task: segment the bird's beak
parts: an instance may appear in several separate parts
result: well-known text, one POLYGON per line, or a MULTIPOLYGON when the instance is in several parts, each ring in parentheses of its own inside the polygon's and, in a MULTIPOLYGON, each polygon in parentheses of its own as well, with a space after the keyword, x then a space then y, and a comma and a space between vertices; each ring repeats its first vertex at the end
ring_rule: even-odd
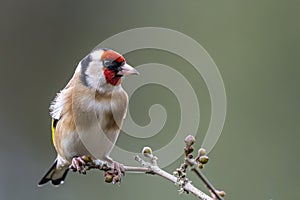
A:
POLYGON ((126 63, 122 66, 121 67, 121 71, 120 71, 116 74, 121 75, 128 75, 132 74, 135 75, 139 75, 139 72, 134 68, 126 63))

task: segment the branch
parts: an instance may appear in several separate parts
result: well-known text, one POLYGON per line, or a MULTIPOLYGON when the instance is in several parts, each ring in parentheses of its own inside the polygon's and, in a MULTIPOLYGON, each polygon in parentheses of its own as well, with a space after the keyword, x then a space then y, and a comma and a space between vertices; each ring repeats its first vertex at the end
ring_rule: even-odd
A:
MULTIPOLYGON (((157 165, 153 165, 153 163, 150 163, 145 161, 138 156, 135 156, 135 160, 138 162, 147 169, 151 171, 151 172, 164 178, 176 184, 180 185, 179 181, 178 183, 178 178, 173 175, 172 175, 158 167, 157 165)), ((203 200, 214 200, 191 184, 191 181, 189 181, 184 183, 181 186, 184 191, 186 191, 190 192, 196 196, 197 197, 203 200)))
POLYGON ((140 157, 136 155, 135 159, 142 167, 126 166, 122 166, 121 169, 123 171, 116 171, 116 169, 112 169, 106 162, 96 162, 89 159, 85 158, 86 161, 85 170, 96 169, 101 170, 105 172, 105 181, 115 183, 120 181, 121 176, 122 172, 136 172, 141 172, 141 173, 157 175, 166 179, 174 183, 179 187, 179 193, 192 193, 197 197, 203 200, 223 200, 222 196, 224 196, 226 192, 216 190, 213 186, 208 180, 202 173, 198 168, 202 169, 204 165, 208 162, 208 158, 204 149, 199 149, 198 154, 194 160, 192 153, 194 149, 192 145, 194 144, 195 140, 192 136, 187 136, 185 140, 186 146, 184 149, 185 153, 185 157, 184 162, 180 167, 173 172, 173 175, 161 169, 157 164, 157 157, 153 155, 150 147, 143 147, 142 153, 145 157, 149 159, 149 163, 140 157), (206 194, 194 186, 189 180, 186 176, 186 171, 189 166, 191 167, 191 171, 195 172, 198 177, 202 180, 209 190, 211 197, 206 194))
MULTIPOLYGON (((138 156, 135 156, 135 160, 140 164, 142 165, 142 167, 126 166, 122 167, 126 173, 135 172, 142 172, 148 174, 155 174, 160 176, 180 186, 180 184, 178 180, 178 178, 173 175, 172 175, 158 167, 156 163, 156 159, 157 159, 155 156, 151 157, 151 163, 147 162, 138 156)), ((190 192, 199 198, 203 200, 212 200, 214 199, 210 197, 192 185, 190 181, 188 181, 182 185, 182 189, 185 191, 189 191, 190 192)), ((99 163, 95 164, 90 163, 87 166, 86 170, 94 169, 98 169, 106 172, 111 170, 111 168, 107 165, 103 163, 99 163)))

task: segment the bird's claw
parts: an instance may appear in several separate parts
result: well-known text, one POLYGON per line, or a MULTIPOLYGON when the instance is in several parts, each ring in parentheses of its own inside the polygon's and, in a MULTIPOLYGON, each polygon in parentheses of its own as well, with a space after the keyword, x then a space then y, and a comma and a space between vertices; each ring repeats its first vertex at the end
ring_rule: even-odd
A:
POLYGON ((111 170, 113 174, 114 174, 120 177, 121 178, 125 173, 124 165, 120 163, 114 161, 112 166, 113 166, 111 170))
POLYGON ((91 163, 91 158, 87 156, 80 156, 82 157, 77 156, 75 157, 73 157, 71 165, 69 166, 69 170, 70 169, 74 172, 78 171, 81 174, 86 174, 86 168, 85 168, 90 161, 91 163))
POLYGON ((105 178, 106 182, 110 182, 114 184, 116 183, 120 183, 121 181, 122 176, 126 175, 125 174, 125 172, 124 165, 114 161, 113 162, 111 165, 111 170, 104 173, 105 178))

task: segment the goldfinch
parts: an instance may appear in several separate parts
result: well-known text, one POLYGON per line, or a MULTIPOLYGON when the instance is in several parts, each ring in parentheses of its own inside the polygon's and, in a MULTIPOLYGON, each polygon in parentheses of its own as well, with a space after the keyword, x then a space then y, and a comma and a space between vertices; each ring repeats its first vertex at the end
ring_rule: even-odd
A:
POLYGON ((95 162, 107 162, 112 168, 117 169, 119 174, 122 165, 112 160, 109 155, 118 137, 128 106, 128 97, 121 85, 122 76, 133 74, 138 74, 138 71, 126 63, 125 57, 114 51, 109 49, 96 49, 80 61, 73 76, 64 89, 59 92, 50 107, 50 112, 52 119, 52 138, 54 146, 57 152, 57 157, 52 166, 37 185, 41 186, 50 181, 55 186, 61 185, 64 181, 70 168, 81 173, 85 174, 85 170, 84 166, 87 162, 87 158, 95 162))

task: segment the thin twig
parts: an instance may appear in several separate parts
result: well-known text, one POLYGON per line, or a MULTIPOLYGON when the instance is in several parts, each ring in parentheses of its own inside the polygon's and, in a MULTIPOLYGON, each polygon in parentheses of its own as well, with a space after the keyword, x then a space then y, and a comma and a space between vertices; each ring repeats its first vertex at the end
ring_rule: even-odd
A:
POLYGON ((191 170, 195 172, 197 175, 203 182, 210 191, 215 195, 217 199, 221 200, 225 200, 216 192, 216 189, 214 187, 204 175, 198 168, 198 164, 192 159, 186 158, 186 163, 188 164, 192 167, 191 170))

